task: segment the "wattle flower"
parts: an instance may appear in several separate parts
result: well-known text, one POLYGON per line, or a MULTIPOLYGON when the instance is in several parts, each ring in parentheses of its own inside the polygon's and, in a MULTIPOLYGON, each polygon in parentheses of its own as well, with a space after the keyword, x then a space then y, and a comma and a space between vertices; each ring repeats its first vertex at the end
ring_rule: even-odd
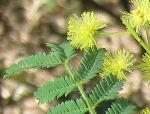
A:
POLYGON ((100 76, 104 77, 106 76, 110 76, 108 75, 112 74, 118 78, 119 80, 126 79, 125 72, 130 72, 131 68, 133 65, 133 55, 130 53, 124 50, 120 50, 116 52, 117 53, 112 54, 108 52, 105 57, 103 66, 102 73, 100 73, 100 76))
POLYGON ((81 14, 81 17, 76 16, 76 15, 70 18, 68 25, 67 38, 68 41, 69 39, 70 44, 75 47, 81 50, 88 51, 86 50, 91 49, 93 50, 98 47, 96 42, 95 39, 95 35, 98 30, 102 28, 106 27, 106 24, 101 21, 99 15, 96 14, 92 12, 83 12, 85 13, 81 14))
POLYGON ((145 79, 148 81, 150 81, 150 55, 146 53, 143 57, 142 60, 139 65, 140 70, 142 70, 145 74, 145 79))
POLYGON ((123 22, 127 27, 127 20, 128 22, 128 23, 131 27, 135 29, 137 33, 138 33, 142 26, 143 27, 150 26, 150 0, 131 0, 131 1, 135 7, 130 13, 124 12, 123 11, 123 16, 122 18, 123 22))

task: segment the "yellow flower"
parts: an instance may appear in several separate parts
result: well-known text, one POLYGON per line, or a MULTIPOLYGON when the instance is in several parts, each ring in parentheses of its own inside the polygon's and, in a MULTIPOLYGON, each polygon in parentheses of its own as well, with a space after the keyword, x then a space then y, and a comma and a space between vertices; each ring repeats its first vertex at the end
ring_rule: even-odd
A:
POLYGON ((142 110, 140 114, 150 114, 150 109, 149 108, 145 108, 143 111, 142 110))
POLYGON ((125 21, 127 22, 128 19, 128 22, 131 26, 132 27, 136 30, 137 34, 138 33, 141 27, 145 26, 149 26, 150 24, 150 0, 132 0, 130 1, 134 4, 135 8, 129 13, 125 12, 123 13, 123 17, 122 19, 124 24, 126 25, 125 21))
POLYGON ((146 53, 143 57, 141 62, 140 62, 139 67, 144 73, 145 71, 145 76, 146 74, 145 79, 148 81, 150 81, 150 55, 146 53))
POLYGON ((92 12, 83 12, 85 13, 81 14, 81 17, 76 16, 76 15, 71 18, 70 19, 68 25, 68 29, 67 33, 68 37, 67 38, 72 46, 73 46, 81 50, 88 51, 86 50, 91 49, 93 50, 96 46, 97 48, 97 44, 94 38, 95 35, 98 30, 102 28, 106 27, 106 23, 105 25, 100 19, 99 15, 96 14, 92 12))
POLYGON ((129 72, 130 71, 132 66, 133 66, 133 55, 128 52, 124 50, 120 50, 116 52, 117 53, 112 54, 108 52, 109 53, 106 53, 103 66, 102 73, 99 74, 103 77, 110 75, 111 74, 112 74, 118 78, 119 80, 126 79, 125 72, 129 72))

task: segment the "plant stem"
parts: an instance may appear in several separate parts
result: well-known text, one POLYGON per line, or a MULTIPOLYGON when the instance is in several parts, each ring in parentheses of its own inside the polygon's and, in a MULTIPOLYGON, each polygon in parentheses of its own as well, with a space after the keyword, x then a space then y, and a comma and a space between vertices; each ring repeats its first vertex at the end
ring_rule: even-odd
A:
POLYGON ((82 97, 85 101, 88 107, 90 113, 92 114, 96 114, 95 109, 91 109, 90 106, 91 108, 87 95, 85 93, 83 88, 82 85, 80 85, 79 83, 78 88, 82 97))
MULTIPOLYGON (((91 108, 88 98, 86 94, 82 85, 77 82, 76 83, 76 84, 80 93, 82 97, 86 103, 90 113, 93 114, 97 114, 95 110, 96 109, 91 108)), ((68 63, 67 59, 65 62, 65 67, 67 71, 69 74, 70 76, 71 74, 71 78, 72 77, 74 81, 76 81, 75 78, 75 76, 72 70, 72 69, 68 63)))
POLYGON ((129 32, 101 32, 97 35, 103 36, 107 36, 116 35, 129 34, 129 32))
POLYGON ((148 41, 148 47, 150 47, 150 33, 148 28, 146 27, 145 26, 146 37, 148 41))
POLYGON ((68 60, 65 60, 65 66, 66 70, 70 76, 71 76, 74 81, 75 81, 75 77, 73 72, 72 71, 72 70, 69 64, 68 65, 68 60))
POLYGON ((150 49, 143 41, 137 34, 134 30, 130 28, 129 30, 131 34, 136 41, 138 41, 138 42, 146 51, 150 56, 150 49))
POLYGON ((148 43, 149 46, 146 45, 143 41, 136 33, 133 29, 129 28, 130 33, 128 32, 104 32, 99 34, 99 35, 106 36, 117 35, 126 34, 130 34, 131 32, 131 34, 134 38, 137 42, 138 41, 139 44, 146 50, 149 55, 150 53, 150 47, 149 49, 150 45, 150 41, 149 37, 150 37, 148 29, 146 29, 146 31, 148 43))

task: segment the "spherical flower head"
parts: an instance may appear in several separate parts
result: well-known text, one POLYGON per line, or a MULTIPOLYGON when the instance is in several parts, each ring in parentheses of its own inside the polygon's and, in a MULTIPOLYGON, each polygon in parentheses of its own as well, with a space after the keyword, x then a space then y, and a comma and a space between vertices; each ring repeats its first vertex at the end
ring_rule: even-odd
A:
POLYGON ((145 79, 148 81, 150 81, 150 55, 146 53, 143 57, 141 63, 140 61, 139 67, 145 74, 145 79))
POLYGON ((122 20, 123 18, 123 22, 125 25, 124 21, 127 20, 128 20, 128 22, 131 26, 132 27, 136 30, 137 34, 138 33, 141 27, 145 26, 149 26, 150 24, 150 0, 131 0, 132 4, 133 3, 135 7, 130 13, 125 12, 124 11, 123 16, 122 20))
POLYGON ((81 17, 76 16, 76 15, 70 18, 68 25, 68 29, 67 33, 68 37, 67 38, 72 46, 73 46, 81 50, 88 51, 86 50, 92 49, 92 50, 98 47, 96 42, 94 38, 97 31, 102 28, 106 27, 106 24, 101 21, 99 15, 96 14, 92 12, 83 12, 85 13, 81 14, 81 17))
POLYGON ((145 108, 144 110, 139 113, 141 114, 150 114, 150 108, 145 108))
POLYGON ((99 74, 103 77, 110 75, 111 74, 112 74, 118 78, 119 80, 126 79, 125 72, 130 72, 131 68, 133 65, 133 55, 130 53, 124 50, 120 50, 116 52, 117 53, 112 54, 109 52, 106 53, 103 66, 102 73, 99 74))

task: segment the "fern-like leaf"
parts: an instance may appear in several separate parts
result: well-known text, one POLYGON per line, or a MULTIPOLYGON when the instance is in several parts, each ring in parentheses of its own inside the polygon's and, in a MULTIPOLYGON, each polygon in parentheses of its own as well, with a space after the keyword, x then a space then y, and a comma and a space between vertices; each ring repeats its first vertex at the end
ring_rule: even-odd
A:
POLYGON ((63 50, 63 55, 66 57, 64 58, 70 60, 71 58, 75 56, 75 49, 67 42, 65 42, 63 43, 58 46, 54 44, 50 43, 47 43, 47 46, 52 49, 52 51, 62 52, 63 50))
POLYGON ((56 107, 52 108, 53 109, 49 112, 47 113, 50 114, 84 114, 87 110, 88 112, 88 108, 86 106, 85 101, 84 103, 83 99, 79 98, 81 99, 75 100, 77 101, 71 100, 64 103, 58 104, 56 107))
POLYGON ((67 59, 69 60, 75 56, 76 54, 75 55, 75 51, 74 47, 73 47, 67 42, 63 43, 59 46, 59 47, 63 49, 64 51, 64 53, 67 59))
POLYGON ((100 83, 96 85, 96 86, 89 96, 89 101, 90 99, 91 106, 96 106, 101 102, 105 100, 108 100, 113 99, 117 96, 118 92, 119 91, 121 90, 123 85, 123 81, 119 80, 115 77, 111 75, 107 77, 100 81, 100 83))
POLYGON ((34 55, 27 57, 16 64, 7 69, 5 72, 4 78, 8 78, 15 73, 24 71, 29 69, 36 68, 45 68, 43 67, 47 68, 55 66, 63 62, 61 61, 63 60, 61 56, 57 53, 56 52, 52 52, 51 54, 46 55, 45 53, 41 54, 34 55))
POLYGON ((73 81, 71 77, 65 76, 65 77, 63 76, 59 78, 52 82, 49 82, 42 86, 43 87, 38 88, 37 92, 35 92, 35 96, 37 100, 41 103, 47 103, 52 101, 56 98, 58 98, 65 94, 66 97, 76 86, 75 81, 73 81))
POLYGON ((100 70, 103 64, 105 52, 105 49, 100 49, 98 50, 94 50, 96 51, 90 50, 84 55, 82 62, 81 60, 81 63, 76 72, 77 78, 79 80, 85 79, 83 80, 89 80, 95 77, 97 73, 99 73, 100 70))
POLYGON ((48 55, 44 53, 42 54, 33 55, 28 57, 27 57, 16 64, 7 69, 5 72, 4 78, 8 78, 15 73, 24 71, 29 69, 36 68, 48 68, 53 67, 57 65, 62 63, 63 62, 67 59, 69 59, 74 55, 75 51, 73 47, 68 44, 70 43, 65 42, 58 46, 57 45, 48 43, 47 46, 50 47, 52 52, 49 54, 48 55))
POLYGON ((130 102, 126 100, 122 99, 120 100, 118 100, 114 102, 111 106, 112 107, 107 109, 109 110, 106 111, 106 114, 134 114, 136 107, 135 105, 134 105, 130 102))

